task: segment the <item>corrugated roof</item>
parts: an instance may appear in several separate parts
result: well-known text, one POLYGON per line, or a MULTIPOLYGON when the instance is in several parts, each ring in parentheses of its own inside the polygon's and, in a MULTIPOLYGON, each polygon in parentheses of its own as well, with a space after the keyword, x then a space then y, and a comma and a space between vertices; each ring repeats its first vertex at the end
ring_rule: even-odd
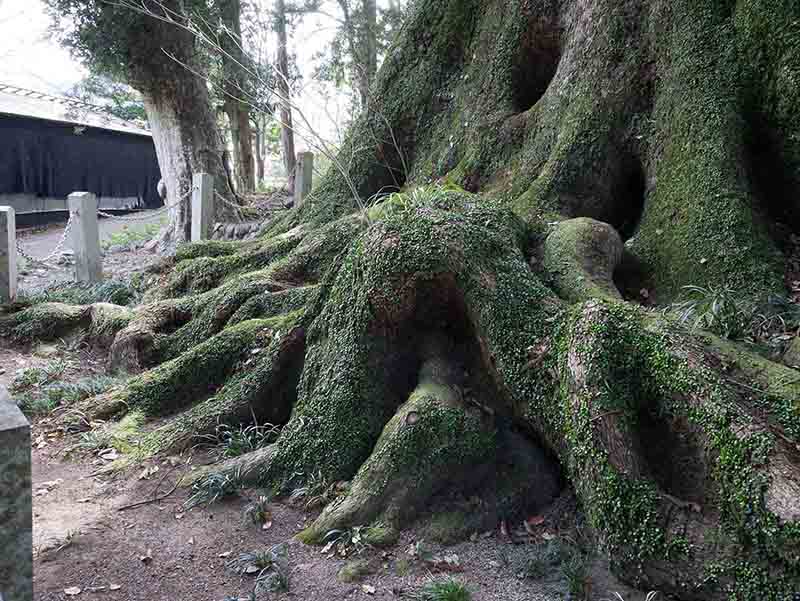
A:
POLYGON ((150 137, 151 133, 143 127, 135 123, 118 118, 99 107, 74 99, 54 96, 0 83, 0 114, 14 115, 57 122, 97 128, 150 137))

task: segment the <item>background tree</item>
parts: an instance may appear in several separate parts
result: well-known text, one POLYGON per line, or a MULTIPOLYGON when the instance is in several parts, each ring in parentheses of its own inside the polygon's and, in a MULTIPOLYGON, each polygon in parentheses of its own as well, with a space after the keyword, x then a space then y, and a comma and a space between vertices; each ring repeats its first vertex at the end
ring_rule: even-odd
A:
MULTIPOLYGON (((207 23, 209 7, 204 0, 145 0, 141 3, 111 3, 100 0, 46 0, 59 38, 93 73, 100 73, 124 81, 142 94, 162 174, 168 190, 167 204, 175 204, 190 192, 193 173, 204 172, 214 175, 216 191, 231 200, 233 196, 223 158, 224 146, 210 102, 197 41, 188 27, 194 10, 207 23)), ((171 239, 175 241, 187 240, 190 235, 190 205, 188 199, 175 207, 172 223, 171 239)))
POLYGON ((336 2, 309 2, 301 9, 306 12, 316 12, 334 20, 337 24, 335 36, 327 49, 319 53, 317 58, 321 61, 317 75, 324 80, 332 81, 340 85, 347 83, 353 86, 358 107, 362 110, 369 105, 370 89, 377 72, 377 68, 400 27, 405 14, 405 3, 395 0, 380 8, 375 0, 336 0, 336 2))
POLYGON ((219 46, 222 51, 221 56, 223 81, 222 90, 224 97, 224 110, 228 119, 233 149, 233 155, 237 184, 240 192, 254 192, 256 183, 255 164, 253 153, 253 135, 251 124, 250 98, 252 85, 251 78, 248 74, 252 68, 248 55, 245 49, 240 22, 241 16, 240 0, 219 0, 221 31, 218 35, 219 46))
POLYGON ((147 116, 143 100, 140 94, 128 85, 100 75, 89 75, 66 92, 66 96, 80 100, 87 103, 103 107, 113 115, 121 119, 133 121, 147 122, 147 116))
POLYGON ((114 391, 79 404, 71 415, 92 421, 136 411, 152 421, 133 460, 185 448, 220 424, 250 419, 284 425, 276 444, 208 469, 286 493, 313 475, 351 485, 301 536, 319 543, 332 529, 371 524, 386 542, 444 491, 481 495, 480 527, 538 512, 557 494, 562 477, 574 489, 595 539, 620 578, 685 600, 785 601, 798 591, 800 532, 800 378, 762 347, 687 329, 666 314, 640 306, 639 290, 666 309, 688 283, 725 292, 735 312, 709 303, 718 318, 739 320, 757 300, 786 292, 790 231, 796 234, 800 172, 800 6, 792 0, 744 0, 702 3, 691 0, 509 0, 418 0, 373 87, 376 110, 362 112, 341 152, 346 170, 331 170, 302 207, 281 218, 257 242, 190 244, 162 266, 161 279, 139 307, 39 305, 2 318, 0 328, 16 336, 52 336, 82 327, 97 344, 109 343, 112 365, 145 372, 114 391), (400 178, 404 193, 381 195, 400 178))
POLYGON ((276 83, 281 129, 281 138, 283 158, 288 180, 288 187, 290 194, 294 189, 294 184, 296 165, 294 130, 292 107, 291 76, 289 67, 288 38, 288 16, 285 0, 275 0, 274 9, 274 24, 277 37, 276 83))

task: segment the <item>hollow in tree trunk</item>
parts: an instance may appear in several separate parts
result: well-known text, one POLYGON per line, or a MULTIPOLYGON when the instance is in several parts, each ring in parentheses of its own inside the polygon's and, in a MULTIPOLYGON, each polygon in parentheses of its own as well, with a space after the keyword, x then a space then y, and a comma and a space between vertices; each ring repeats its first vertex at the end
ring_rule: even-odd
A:
POLYGON ((100 420, 137 411, 160 425, 144 434, 140 455, 175 452, 223 422, 255 419, 284 425, 276 444, 214 468, 286 492, 316 475, 351 484, 301 536, 318 543, 330 529, 369 524, 389 537, 411 521, 440 490, 479 491, 488 520, 513 519, 540 510, 558 494, 563 478, 574 488, 593 534, 618 576, 632 583, 686 600, 787 600, 800 583, 800 382, 797 371, 772 362, 742 345, 684 329, 666 316, 636 304, 642 290, 662 305, 676 297, 682 285, 729 286, 743 299, 785 291, 779 223, 795 224, 800 176, 800 7, 792 1, 596 0, 419 0, 375 81, 374 111, 365 112, 353 127, 341 156, 362 199, 354 199, 347 177, 331 171, 304 205, 279 220, 261 240, 245 243, 207 243, 182 247, 140 307, 130 310, 107 306, 41 305, 4 317, 0 328, 17 336, 50 336, 81 327, 99 344, 109 344, 113 365, 144 372, 121 388, 81 404, 77 413, 100 420), (364 201, 399 181, 408 189, 362 208, 364 201))

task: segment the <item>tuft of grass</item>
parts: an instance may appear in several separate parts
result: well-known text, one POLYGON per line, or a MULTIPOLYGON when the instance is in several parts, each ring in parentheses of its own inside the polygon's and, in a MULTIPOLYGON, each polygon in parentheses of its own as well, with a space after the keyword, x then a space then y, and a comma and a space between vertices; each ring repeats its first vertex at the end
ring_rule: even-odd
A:
MULTIPOLYGON (((23 412, 30 416, 48 414, 57 408, 69 406, 86 399, 103 393, 120 384, 124 378, 120 376, 90 376, 74 382, 60 381, 36 385, 23 390, 15 389, 18 403, 23 412)), ((25 374, 23 378, 28 379, 32 374, 25 374)))
POLYGON ((141 427, 145 421, 144 415, 138 411, 133 411, 116 423, 103 426, 81 433, 79 442, 66 449, 67 454, 77 451, 91 453, 112 448, 122 453, 132 452, 138 444, 141 433, 141 427))
POLYGON ((279 544, 267 550, 244 553, 229 561, 226 565, 238 574, 255 576, 255 582, 252 594, 254 598, 262 592, 286 592, 289 588, 289 580, 290 568, 287 548, 285 544, 279 544))
POLYGON ((588 582, 588 571, 590 563, 590 557, 575 544, 564 540, 555 539, 544 543, 535 545, 525 550, 525 554, 511 560, 510 564, 517 577, 535 580, 562 580, 566 585, 572 597, 576 599, 585 599, 588 582))
POLYGON ((76 283, 72 282, 56 284, 34 294, 22 296, 17 303, 23 307, 28 307, 44 303, 60 303, 72 305, 87 305, 95 303, 107 303, 125 306, 135 304, 140 299, 142 291, 132 284, 120 281, 108 280, 96 284, 76 283))
POLYGON ((471 593, 467 586, 454 578, 450 577, 445 579, 437 580, 433 580, 424 585, 419 589, 406 596, 406 598, 416 601, 471 601, 471 593))
MULTIPOLYGON (((656 591, 650 591, 645 595, 644 601, 655 601, 658 599, 659 593, 656 591)), ((626 601, 624 597, 618 592, 614 592, 612 598, 606 598, 600 600, 602 601, 626 601)))
POLYGON ((317 509, 327 505, 341 496, 346 492, 346 484, 335 482, 332 483, 323 476, 321 471, 309 473, 303 485, 296 488, 290 493, 290 502, 301 502, 307 510, 317 509))
POLYGON ((49 362, 39 367, 30 367, 19 370, 15 375, 10 384, 10 391, 13 393, 21 393, 35 387, 42 387, 56 380, 66 371, 68 364, 61 359, 49 362))
POLYGON ((323 554, 333 549, 340 557, 347 557, 354 554, 359 556, 371 546, 368 542, 366 535, 369 527, 365 526, 354 526, 354 527, 342 529, 336 529, 329 531, 323 539, 326 545, 323 549, 323 554))
POLYGON ((707 330, 725 338, 735 340, 743 338, 749 333, 756 314, 756 308, 754 304, 741 298, 740 294, 727 287, 719 288, 695 286, 683 286, 683 300, 673 304, 671 308, 681 322, 688 324, 693 328, 707 330))
POLYGON ((183 506, 187 509, 203 505, 210 505, 225 497, 236 495, 242 487, 241 476, 237 473, 232 475, 216 473, 212 473, 195 482, 192 487, 192 493, 183 506))
POLYGON ((221 424, 217 425, 214 434, 202 436, 203 444, 208 444, 218 449, 220 457, 227 459, 241 456, 269 445, 276 441, 280 433, 280 426, 269 424, 259 425, 257 422, 251 425, 235 425, 221 424))

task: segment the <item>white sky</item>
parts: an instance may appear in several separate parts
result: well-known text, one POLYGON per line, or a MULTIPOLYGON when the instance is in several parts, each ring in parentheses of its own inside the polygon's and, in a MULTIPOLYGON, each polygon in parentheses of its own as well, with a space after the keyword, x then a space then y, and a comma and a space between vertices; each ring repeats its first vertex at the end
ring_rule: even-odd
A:
POLYGON ((47 30, 50 21, 40 0, 0 0, 0 82, 50 93, 62 93, 83 77, 84 69, 70 57, 69 53, 48 39, 47 30))

